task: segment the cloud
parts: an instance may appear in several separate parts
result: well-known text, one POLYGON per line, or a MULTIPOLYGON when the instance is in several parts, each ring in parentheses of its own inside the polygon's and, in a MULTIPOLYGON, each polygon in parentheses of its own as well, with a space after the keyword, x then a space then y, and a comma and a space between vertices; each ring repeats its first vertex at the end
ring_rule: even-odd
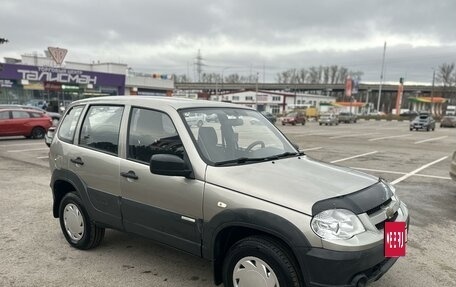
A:
POLYGON ((348 0, 296 1, 292 0, 272 1, 253 0, 249 1, 232 0, 216 1, 199 0, 185 1, 172 0, 164 1, 114 0, 110 1, 92 0, 71 1, 67 0, 2 0, 0 7, 0 36, 10 39, 9 44, 0 46, 0 57, 13 56, 43 50, 49 45, 69 48, 68 60, 88 62, 94 60, 124 62, 139 70, 159 71, 192 74, 194 61, 198 49, 202 49, 206 71, 218 71, 228 66, 232 72, 249 73, 254 70, 267 71, 266 79, 273 80, 276 72, 289 68, 336 64, 346 66, 351 69, 365 71, 365 80, 378 80, 384 40, 388 42, 387 57, 387 76, 396 77, 402 73, 416 81, 427 81, 430 68, 445 62, 456 61, 453 51, 456 46, 456 19, 452 15, 456 9, 456 2, 452 0, 442 0, 434 2, 420 0, 380 1, 367 0, 363 1, 348 0))

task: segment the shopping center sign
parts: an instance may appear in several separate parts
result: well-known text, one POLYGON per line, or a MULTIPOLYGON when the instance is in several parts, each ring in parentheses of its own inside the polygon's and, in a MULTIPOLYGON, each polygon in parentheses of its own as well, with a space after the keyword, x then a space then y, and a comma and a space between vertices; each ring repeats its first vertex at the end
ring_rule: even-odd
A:
POLYGON ((47 67, 37 67, 37 70, 25 69, 18 69, 17 72, 21 74, 21 78, 27 80, 31 81, 50 82, 71 83, 82 84, 97 84, 97 76, 91 76, 83 73, 83 71, 70 69, 47 67))
POLYGON ((61 48, 55 47, 48 47, 48 50, 55 62, 60 65, 62 64, 65 57, 68 51, 69 50, 61 48))
POLYGON ((117 90, 117 94, 123 94, 125 91, 125 75, 109 73, 80 70, 67 68, 62 68, 43 66, 35 66, 19 64, 6 64, 2 64, 3 69, 0 69, 0 80, 8 80, 17 83, 28 83, 42 83, 43 85, 50 82, 68 85, 80 85, 90 87, 108 87, 117 90))

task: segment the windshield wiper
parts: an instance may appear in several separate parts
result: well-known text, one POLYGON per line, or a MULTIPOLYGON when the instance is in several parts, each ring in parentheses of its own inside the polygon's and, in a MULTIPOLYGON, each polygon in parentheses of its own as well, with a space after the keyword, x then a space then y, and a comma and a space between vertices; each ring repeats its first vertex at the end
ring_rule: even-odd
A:
POLYGON ((284 152, 284 153, 267 157, 263 158, 266 160, 275 160, 281 158, 292 156, 300 156, 305 154, 302 152, 284 152))
POLYGON ((214 163, 215 166, 227 165, 228 164, 240 164, 250 162, 259 162, 263 161, 276 160, 280 158, 291 156, 305 155, 304 154, 303 152, 284 152, 284 153, 276 155, 266 157, 256 158, 241 157, 239 158, 230 160, 222 161, 214 163))
POLYGON ((240 157, 240 158, 229 160, 217 162, 214 163, 215 166, 219 166, 229 164, 239 164, 249 162, 263 161, 265 159, 263 158, 254 158, 240 157))

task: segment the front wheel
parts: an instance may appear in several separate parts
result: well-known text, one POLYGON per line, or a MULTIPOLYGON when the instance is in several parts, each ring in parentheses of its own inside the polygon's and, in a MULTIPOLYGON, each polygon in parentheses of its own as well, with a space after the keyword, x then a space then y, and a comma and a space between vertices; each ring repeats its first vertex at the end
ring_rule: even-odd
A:
POLYGON ((104 237, 105 229, 97 226, 90 219, 87 212, 84 207, 80 198, 74 193, 69 192, 65 195, 60 203, 59 212, 59 218, 62 231, 69 244, 73 247, 84 250, 93 248, 99 245, 103 238, 104 237))
POLYGON ((297 287, 302 286, 300 282, 295 263, 285 248, 277 241, 271 238, 262 236, 252 236, 241 240, 233 245, 228 252, 224 260, 223 267, 223 278, 224 286, 229 287, 253 286, 257 287, 276 286, 286 286, 297 287))

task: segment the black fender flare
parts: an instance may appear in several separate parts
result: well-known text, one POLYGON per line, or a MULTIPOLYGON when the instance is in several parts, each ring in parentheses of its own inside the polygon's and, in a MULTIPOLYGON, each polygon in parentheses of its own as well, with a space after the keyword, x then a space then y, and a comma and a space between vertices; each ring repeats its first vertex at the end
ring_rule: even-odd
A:
POLYGON ((299 272, 302 274, 304 280, 308 282, 308 275, 305 270, 307 270, 306 266, 298 252, 302 252, 302 250, 310 250, 311 246, 304 234, 293 224, 284 218, 276 214, 261 210, 242 208, 240 209, 226 210, 219 213, 208 222, 204 222, 202 241, 202 256, 213 261, 214 276, 214 280, 216 284, 222 283, 218 272, 222 263, 217 252, 223 231, 234 227, 247 228, 258 231, 265 234, 268 234, 281 240, 288 246, 300 268, 299 272))

